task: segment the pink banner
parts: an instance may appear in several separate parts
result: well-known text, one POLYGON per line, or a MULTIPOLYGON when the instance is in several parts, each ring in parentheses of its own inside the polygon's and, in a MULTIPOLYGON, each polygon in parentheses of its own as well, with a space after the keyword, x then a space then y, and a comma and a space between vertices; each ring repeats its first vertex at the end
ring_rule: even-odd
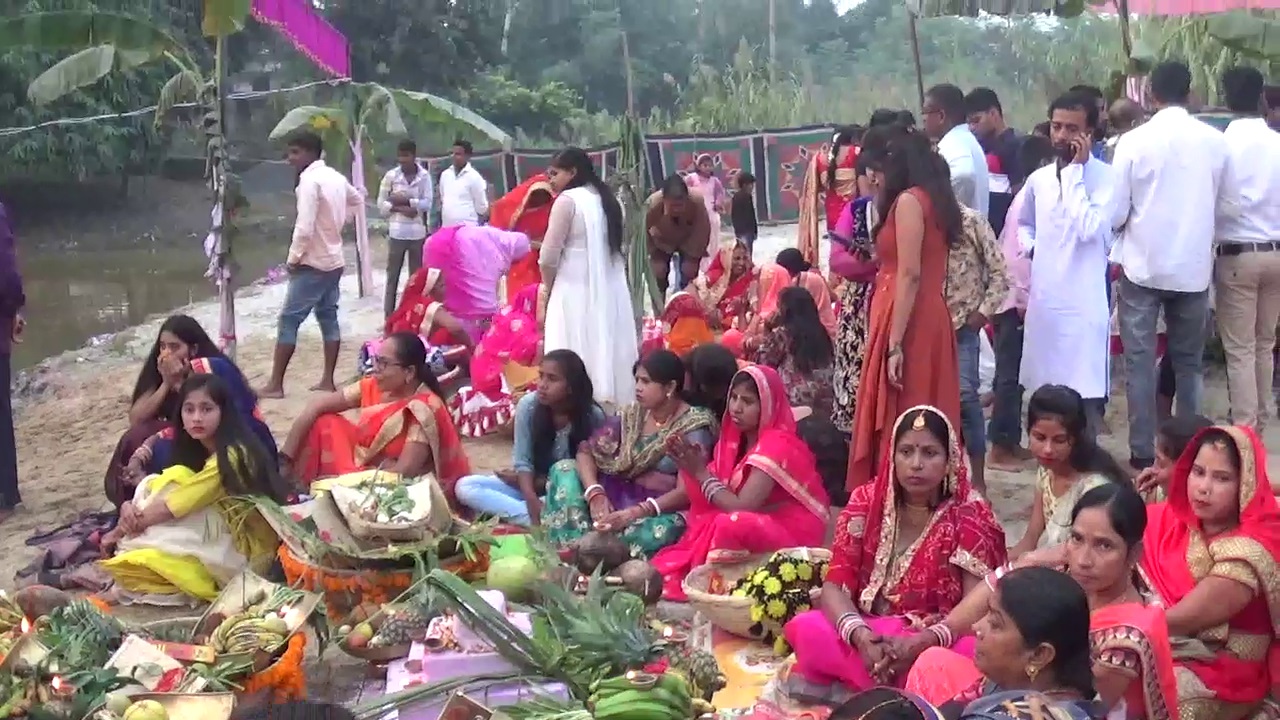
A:
MULTIPOLYGON (((1211 14, 1236 10, 1273 10, 1280 9, 1280 0, 1127 0, 1130 14, 1142 16, 1181 16, 1211 14)), ((1110 5, 1114 7, 1115 3, 1111 1, 1110 5)))
POLYGON ((335 77, 350 78, 350 62, 348 41, 341 33, 324 19, 308 0, 253 0, 251 11, 254 19, 273 28, 289 41, 292 45, 325 72, 335 77))

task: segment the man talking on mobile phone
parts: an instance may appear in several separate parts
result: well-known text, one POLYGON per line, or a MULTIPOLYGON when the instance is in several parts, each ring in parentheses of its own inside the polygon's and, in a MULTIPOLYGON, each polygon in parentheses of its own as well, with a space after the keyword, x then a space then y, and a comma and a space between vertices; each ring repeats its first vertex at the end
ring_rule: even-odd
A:
MULTIPOLYGON (((1018 234, 1023 251, 1031 254, 1031 275, 1020 378, 1028 393, 1049 384, 1070 386, 1084 399, 1089 432, 1096 437, 1108 388, 1109 310, 1106 289, 1106 269, 1112 240, 1111 207, 1114 191, 1114 175, 1110 166, 1094 157, 1091 151, 1099 113, 1094 99, 1085 93, 1068 93, 1056 99, 1049 107, 1050 138, 1058 160, 1033 172, 1024 185, 1024 198, 1018 221, 1018 234)), ((1037 443, 1032 437, 1033 453, 1037 443)))

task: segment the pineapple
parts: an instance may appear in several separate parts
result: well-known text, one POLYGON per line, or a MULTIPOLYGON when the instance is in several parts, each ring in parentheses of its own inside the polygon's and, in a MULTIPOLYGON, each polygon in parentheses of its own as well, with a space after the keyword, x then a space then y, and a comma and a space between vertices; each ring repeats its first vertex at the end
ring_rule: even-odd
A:
POLYGON ((369 643, 369 647, 386 647, 409 644, 414 641, 422 639, 431 621, 432 616, 416 607, 400 607, 385 611, 383 622, 369 643))
POLYGON ((673 667, 685 674, 689 682, 692 696, 710 701, 713 695, 726 686, 727 680, 723 674, 713 654, 689 644, 685 644, 670 654, 669 658, 673 667))

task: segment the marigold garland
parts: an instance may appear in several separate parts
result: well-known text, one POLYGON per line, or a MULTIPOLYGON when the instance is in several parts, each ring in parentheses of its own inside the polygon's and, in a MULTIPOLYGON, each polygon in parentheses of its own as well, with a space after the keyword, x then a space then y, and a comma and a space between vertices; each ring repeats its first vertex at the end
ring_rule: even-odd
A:
POLYGON ((763 565, 747 574, 730 588, 729 595, 751 599, 750 616, 754 624, 752 630, 762 635, 764 640, 773 642, 775 653, 784 654, 791 652, 782 633, 783 626, 797 615, 811 609, 811 592, 821 586, 827 573, 828 563, 824 560, 812 561, 792 556, 781 551, 772 555, 763 565))
MULTIPOLYGON (((333 622, 343 622, 357 606, 368 603, 380 606, 397 598, 412 585, 414 570, 376 570, 370 569, 358 571, 327 569, 300 558, 286 545, 282 544, 277 553, 288 583, 308 591, 324 594, 327 615, 333 622)), ((483 548, 474 561, 462 560, 444 563, 443 568, 465 578, 472 578, 484 572, 488 564, 488 548, 483 548)))
POLYGON ((292 700, 301 700, 306 698, 306 684, 303 666, 306 643, 305 633, 298 632, 291 637, 284 652, 276 662, 264 670, 247 678, 242 684, 241 694, 246 695, 269 691, 273 702, 284 702, 292 700))

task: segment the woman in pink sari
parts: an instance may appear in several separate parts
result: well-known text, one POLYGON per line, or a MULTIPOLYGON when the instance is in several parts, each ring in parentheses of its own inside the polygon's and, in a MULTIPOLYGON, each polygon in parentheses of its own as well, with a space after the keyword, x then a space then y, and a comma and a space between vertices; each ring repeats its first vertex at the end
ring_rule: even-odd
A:
POLYGON ((692 569, 703 564, 740 561, 753 554, 769 553, 789 547, 822 545, 828 517, 828 498, 811 452, 795 432, 795 422, 780 375, 770 367, 750 366, 738 372, 730 387, 728 407, 710 465, 703 465, 699 449, 675 434, 668 442, 668 452, 681 468, 680 478, 685 497, 674 497, 652 502, 654 515, 688 506, 687 529, 679 542, 660 551, 650 562, 664 577, 664 598, 684 601, 683 580, 692 569))
POLYGON ((488 329, 476 347, 470 366, 471 387, 461 388, 450 401, 450 411, 463 436, 479 437, 505 427, 513 418, 515 401, 537 383, 541 336, 539 328, 546 301, 541 282, 523 287, 512 299, 510 305, 494 317, 488 329))
POLYGON ((532 250, 530 240, 524 233, 501 230, 490 226, 475 226, 463 225, 443 228, 427 238, 423 251, 423 270, 433 268, 442 269, 445 281, 444 307, 464 324, 473 340, 478 342, 499 308, 498 284, 514 263, 532 250))

